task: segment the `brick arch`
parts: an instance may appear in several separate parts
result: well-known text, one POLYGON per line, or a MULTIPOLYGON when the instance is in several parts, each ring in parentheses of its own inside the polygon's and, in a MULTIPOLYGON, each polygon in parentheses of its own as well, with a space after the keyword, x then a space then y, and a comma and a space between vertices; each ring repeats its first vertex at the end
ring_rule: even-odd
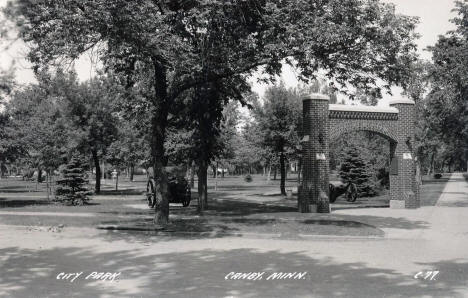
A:
POLYGON ((386 139, 392 143, 397 143, 398 138, 396 134, 390 129, 382 125, 370 124, 363 121, 358 124, 354 124, 346 123, 346 120, 342 120, 342 124, 330 125, 329 132, 329 139, 330 143, 334 142, 341 136, 347 133, 359 131, 368 131, 376 134, 386 139))
POLYGON ((329 197, 329 143, 347 132, 360 131, 369 131, 377 134, 389 140, 389 146, 391 162, 390 171, 390 189, 389 193, 390 205, 394 208, 416 208, 420 206, 419 193, 419 186, 416 182, 416 171, 413 144, 414 137, 415 109, 414 101, 402 98, 392 100, 389 107, 369 107, 338 105, 330 105, 328 96, 317 94, 313 94, 303 99, 303 129, 304 137, 301 142, 303 150, 302 159, 302 180, 299 186, 298 207, 300 212, 311 212, 314 208, 318 212, 327 213, 331 211, 329 197))

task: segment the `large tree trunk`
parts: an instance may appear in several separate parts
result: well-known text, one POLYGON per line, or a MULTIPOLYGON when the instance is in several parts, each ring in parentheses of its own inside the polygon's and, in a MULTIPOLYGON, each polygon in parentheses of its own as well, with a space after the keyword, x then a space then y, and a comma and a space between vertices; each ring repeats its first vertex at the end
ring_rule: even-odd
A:
POLYGON ((216 166, 215 177, 214 176, 215 180, 215 190, 217 190, 218 178, 218 168, 219 162, 216 162, 216 166))
POLYGON ((207 162, 203 160, 199 160, 198 165, 198 169, 197 173, 198 179, 198 211, 201 215, 207 206, 207 174, 208 164, 207 162))
POLYGON ((46 171, 46 181, 47 197, 48 202, 50 199, 50 191, 49 176, 49 171, 46 171))
POLYGON ((154 176, 156 185, 155 189, 156 193, 155 215, 154 224, 164 228, 168 224, 169 220, 168 182, 164 166, 166 162, 164 144, 165 140, 168 114, 167 91, 167 87, 166 68, 156 59, 153 60, 155 73, 154 84, 156 94, 153 101, 154 109, 152 113, 151 126, 152 124, 151 145, 151 151, 154 176))
POLYGON ((430 164, 429 173, 427 174, 431 175, 434 174, 435 170, 435 160, 436 152, 433 152, 432 157, 431 155, 431 160, 430 164))
POLYGON ((116 176, 115 191, 118 191, 118 185, 119 177, 119 173, 118 170, 116 176))
POLYGON ((275 164, 274 169, 274 171, 273 180, 277 180, 277 167, 275 164))
POLYGON ((282 195, 286 195, 285 184, 286 174, 285 161, 284 152, 281 151, 280 154, 280 173, 281 177, 280 186, 281 193, 282 195))
POLYGON ((133 182, 134 180, 134 173, 135 167, 132 163, 130 166, 130 181, 133 182))
POLYGON ((100 193, 101 187, 101 179, 102 175, 101 170, 100 163, 97 151, 98 150, 94 149, 92 151, 92 156, 95 168, 96 175, 95 182, 95 193, 98 194, 100 193))
POLYGON ((42 171, 41 167, 38 167, 37 169, 38 173, 37 178, 37 183, 41 183, 42 181, 42 171))
POLYGON ((215 178, 216 177, 216 173, 217 169, 216 170, 215 165, 211 165, 212 171, 213 171, 212 176, 212 178, 215 178))
POLYGON ((37 192, 39 185, 40 181, 41 183, 42 177, 42 171, 41 167, 38 167, 37 170, 37 174, 38 172, 37 176, 35 189, 37 192))

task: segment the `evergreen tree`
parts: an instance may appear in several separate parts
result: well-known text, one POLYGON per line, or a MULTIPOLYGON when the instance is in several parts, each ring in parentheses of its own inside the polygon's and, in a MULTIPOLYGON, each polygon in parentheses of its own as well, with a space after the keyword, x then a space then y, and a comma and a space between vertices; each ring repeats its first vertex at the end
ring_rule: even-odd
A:
POLYGON ((79 157, 73 157, 65 166, 62 170, 62 175, 61 179, 57 180, 58 185, 56 189, 55 200, 64 203, 68 205, 82 205, 89 200, 89 196, 92 192, 87 189, 86 184, 88 183, 87 176, 85 170, 86 164, 79 157))
POLYGON ((356 184, 358 192, 358 197, 370 196, 374 196, 376 193, 374 189, 372 180, 372 176, 370 172, 370 167, 368 163, 361 155, 357 147, 352 146, 345 152, 345 156, 341 165, 339 174, 342 179, 345 183, 351 182, 356 184))

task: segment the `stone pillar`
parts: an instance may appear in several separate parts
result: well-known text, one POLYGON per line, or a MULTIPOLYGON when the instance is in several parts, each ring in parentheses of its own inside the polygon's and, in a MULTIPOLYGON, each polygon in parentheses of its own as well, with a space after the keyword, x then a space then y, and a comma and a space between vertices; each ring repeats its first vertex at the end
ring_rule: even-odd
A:
POLYGON ((399 109, 398 121, 396 129, 397 143, 392 145, 392 162, 390 172, 390 208, 418 208, 420 205, 419 186, 416 180, 415 147, 415 127, 416 123, 415 102, 408 99, 403 98, 390 101, 390 106, 399 109))
POLYGON ((302 160, 303 174, 302 183, 299 188, 298 205, 299 211, 304 213, 316 211, 320 213, 330 213, 329 196, 329 119, 329 97, 321 94, 313 94, 303 99, 303 132, 304 136, 302 140, 303 154, 302 160))

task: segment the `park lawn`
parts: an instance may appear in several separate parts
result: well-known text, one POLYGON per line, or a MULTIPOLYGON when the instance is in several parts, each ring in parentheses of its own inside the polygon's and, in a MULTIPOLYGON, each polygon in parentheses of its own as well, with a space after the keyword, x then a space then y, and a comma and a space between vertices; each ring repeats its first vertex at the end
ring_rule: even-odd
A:
MULTIPOLYGON (((313 218, 309 215, 302 215, 297 213, 295 198, 287 200, 278 193, 279 181, 266 181, 258 174, 251 183, 245 183, 241 177, 230 177, 223 179, 209 179, 211 205, 202 218, 196 214, 196 201, 192 201, 191 207, 183 208, 178 204, 171 204, 171 222, 167 230, 174 233, 187 233, 197 235, 249 234, 253 233, 271 235, 278 237, 295 238, 302 234, 311 235, 356 236, 382 236, 383 232, 378 228, 347 218, 335 214, 321 215, 314 214, 313 218)), ((0 224, 13 225, 50 227, 62 225, 66 227, 119 227, 145 231, 152 229, 153 211, 146 207, 143 193, 145 185, 144 178, 134 183, 123 181, 118 192, 114 190, 112 185, 104 185, 102 194, 93 197, 88 206, 65 206, 48 202, 46 196, 45 187, 42 183, 35 191, 35 182, 9 181, 0 185, 0 224), (26 213, 18 216, 18 212, 36 212, 37 215, 26 213)), ((444 177, 440 179, 425 179, 421 188, 421 206, 431 206, 435 204, 448 179, 444 177)), ((369 202, 373 201, 384 202, 383 197, 361 199, 369 202)), ((287 180, 287 188, 295 187, 295 178, 287 180)), ((196 198, 196 188, 192 192, 196 198)), ((346 206, 356 207, 350 203, 346 206)))
POLYGON ((443 174, 442 178, 436 179, 427 176, 423 176, 422 183, 420 190, 421 206, 435 206, 441 194, 445 187, 445 186, 449 179, 451 174, 443 174))

